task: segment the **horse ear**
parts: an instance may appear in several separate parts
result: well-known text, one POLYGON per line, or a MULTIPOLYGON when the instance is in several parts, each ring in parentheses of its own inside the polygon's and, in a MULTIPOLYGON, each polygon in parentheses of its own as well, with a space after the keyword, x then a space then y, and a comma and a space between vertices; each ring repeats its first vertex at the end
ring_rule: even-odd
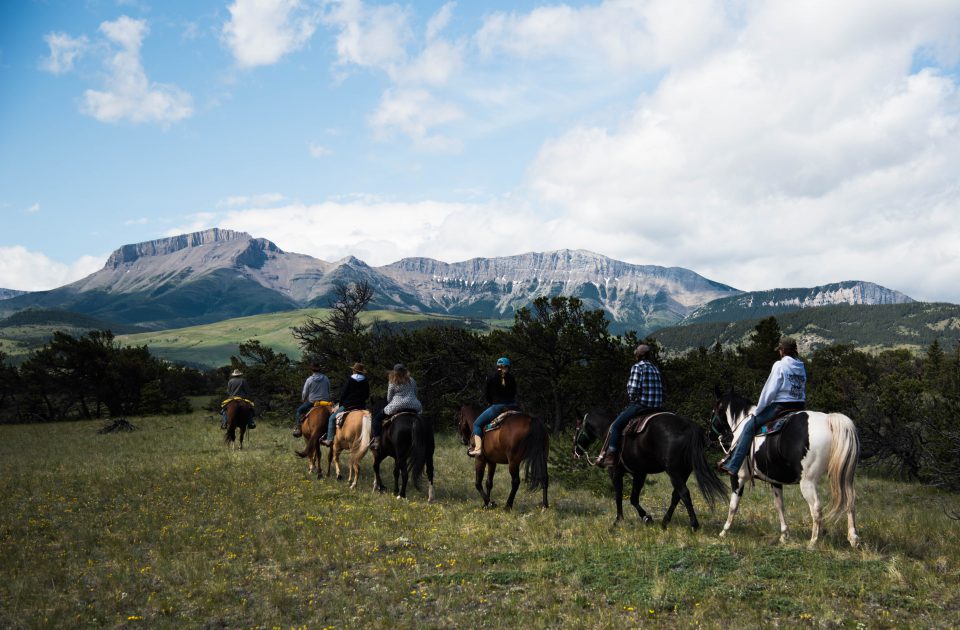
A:
POLYGON ((722 397, 723 393, 720 384, 715 384, 714 390, 715 398, 718 400, 722 397))

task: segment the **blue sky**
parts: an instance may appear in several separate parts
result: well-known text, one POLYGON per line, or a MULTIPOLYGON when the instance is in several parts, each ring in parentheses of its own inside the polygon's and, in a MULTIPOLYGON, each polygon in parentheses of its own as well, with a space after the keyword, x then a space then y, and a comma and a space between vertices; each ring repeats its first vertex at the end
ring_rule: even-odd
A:
POLYGON ((73 0, 0 2, 0 287, 35 291, 60 286, 101 268, 111 250, 126 244, 217 226, 246 231, 288 250, 331 260, 352 254, 376 266, 412 255, 449 261, 578 247, 639 264, 681 266, 744 290, 806 286, 851 279, 874 281, 920 299, 960 302, 960 184, 956 164, 960 163, 960 4, 953 0, 836 2, 669 0, 585 2, 378 2, 355 0, 73 0))

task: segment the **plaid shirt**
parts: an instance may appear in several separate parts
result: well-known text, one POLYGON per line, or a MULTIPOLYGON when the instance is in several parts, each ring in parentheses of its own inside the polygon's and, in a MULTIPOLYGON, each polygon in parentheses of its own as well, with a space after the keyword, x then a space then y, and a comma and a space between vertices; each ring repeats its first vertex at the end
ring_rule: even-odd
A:
POLYGON ((637 363, 632 366, 627 386, 627 394, 630 402, 648 408, 662 408, 663 394, 661 375, 657 367, 645 360, 637 363))

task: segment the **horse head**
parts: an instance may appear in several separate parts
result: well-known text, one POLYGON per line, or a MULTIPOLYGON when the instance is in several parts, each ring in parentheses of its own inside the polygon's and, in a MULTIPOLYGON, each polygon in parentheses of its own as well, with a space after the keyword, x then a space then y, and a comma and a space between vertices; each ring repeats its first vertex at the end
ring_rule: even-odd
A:
POLYGON ((573 457, 578 460, 583 456, 590 458, 586 448, 597 439, 605 434, 613 420, 605 414, 598 411, 594 410, 588 412, 581 418, 576 423, 573 441, 573 457))
POLYGON ((473 423, 479 415, 480 411, 473 405, 469 404, 460 405, 456 418, 457 427, 463 444, 467 446, 470 442, 472 431, 473 423))

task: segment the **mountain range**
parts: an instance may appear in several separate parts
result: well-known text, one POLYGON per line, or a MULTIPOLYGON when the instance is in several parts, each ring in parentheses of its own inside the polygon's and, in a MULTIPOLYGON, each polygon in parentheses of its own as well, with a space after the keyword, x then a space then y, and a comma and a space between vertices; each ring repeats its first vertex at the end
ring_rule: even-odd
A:
POLYGON ((214 322, 242 316, 329 305, 336 285, 367 281, 375 292, 371 308, 487 319, 512 319, 515 312, 538 297, 562 295, 580 298, 586 308, 606 310, 615 331, 632 329, 644 334, 675 324, 744 319, 828 304, 899 304, 914 301, 906 295, 868 282, 850 281, 806 289, 783 289, 746 293, 683 268, 630 264, 584 250, 564 250, 448 263, 426 258, 408 258, 375 268, 352 256, 331 263, 301 254, 285 252, 270 241, 241 232, 216 228, 122 247, 113 252, 102 269, 76 282, 48 291, 33 292, 0 298, 0 316, 31 308, 65 310, 152 331, 214 322))

